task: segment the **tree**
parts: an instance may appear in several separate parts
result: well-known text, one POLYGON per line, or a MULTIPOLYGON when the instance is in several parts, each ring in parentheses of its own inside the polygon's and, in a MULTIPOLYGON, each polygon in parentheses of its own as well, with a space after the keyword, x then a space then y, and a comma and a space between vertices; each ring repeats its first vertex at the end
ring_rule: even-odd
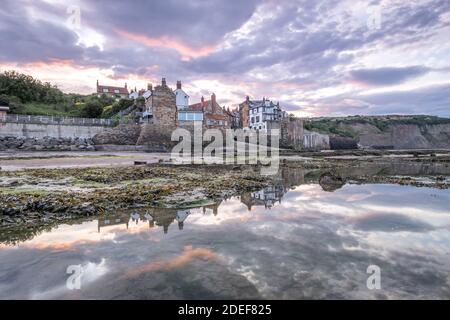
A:
POLYGON ((92 118, 96 118, 100 117, 103 111, 103 107, 100 101, 96 100, 90 100, 85 103, 85 105, 82 110, 82 113, 84 117, 92 118))

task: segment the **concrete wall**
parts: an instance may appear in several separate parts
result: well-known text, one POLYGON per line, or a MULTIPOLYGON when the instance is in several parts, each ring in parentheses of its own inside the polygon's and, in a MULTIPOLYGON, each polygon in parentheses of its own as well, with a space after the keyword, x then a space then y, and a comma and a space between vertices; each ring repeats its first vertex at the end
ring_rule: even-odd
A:
POLYGON ((106 129, 102 126, 86 126, 68 125, 46 124, 15 123, 10 122, 0 122, 0 137, 34 138, 54 137, 55 138, 91 138, 106 129))
POLYGON ((328 135, 322 134, 316 132, 305 130, 304 129, 303 144, 304 149, 311 150, 326 150, 330 149, 330 140, 328 135))

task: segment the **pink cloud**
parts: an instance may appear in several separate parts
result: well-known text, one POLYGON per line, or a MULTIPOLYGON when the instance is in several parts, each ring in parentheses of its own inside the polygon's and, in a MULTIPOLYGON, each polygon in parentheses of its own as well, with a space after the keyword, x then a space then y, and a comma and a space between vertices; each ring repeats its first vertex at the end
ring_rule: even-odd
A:
POLYGON ((176 50, 181 54, 183 60, 189 60, 192 58, 194 58, 207 55, 211 53, 215 50, 215 45, 210 45, 198 47, 192 47, 180 41, 164 36, 158 38, 154 38, 150 37, 140 34, 131 33, 126 31, 120 30, 116 30, 117 33, 124 38, 137 42, 149 47, 164 47, 176 50))

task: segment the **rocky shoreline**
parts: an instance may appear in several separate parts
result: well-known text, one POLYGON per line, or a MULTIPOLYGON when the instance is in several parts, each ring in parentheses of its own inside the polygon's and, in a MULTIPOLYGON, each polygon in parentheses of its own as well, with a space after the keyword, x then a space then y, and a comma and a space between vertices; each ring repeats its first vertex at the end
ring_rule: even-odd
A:
POLYGON ((191 207, 231 196, 240 192, 261 189, 269 184, 270 178, 261 177, 254 168, 245 166, 240 167, 216 166, 212 167, 172 166, 157 164, 138 167, 54 169, 38 169, 9 172, 1 172, 0 195, 0 226, 23 224, 31 227, 50 220, 61 221, 102 214, 107 214, 123 209, 150 207, 191 207))

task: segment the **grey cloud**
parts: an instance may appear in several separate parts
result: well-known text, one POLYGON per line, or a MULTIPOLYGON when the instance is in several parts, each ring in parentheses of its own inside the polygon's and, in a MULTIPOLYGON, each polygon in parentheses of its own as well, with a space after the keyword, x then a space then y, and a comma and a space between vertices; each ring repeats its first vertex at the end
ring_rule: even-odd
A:
POLYGON ((83 5, 86 9, 85 20, 91 25, 109 34, 114 32, 114 28, 137 34, 143 34, 153 37, 169 36, 195 46, 216 43, 227 33, 238 28, 250 18, 260 0, 252 0, 240 2, 238 6, 234 1, 211 0, 206 1, 202 0, 185 1, 171 0, 160 0, 148 1, 142 0, 130 2, 124 1, 116 1, 113 6, 109 0, 101 0, 97 1, 85 1, 83 5))
POLYGON ((360 81, 367 84, 374 85, 389 85, 398 84, 406 81, 412 78, 418 77, 423 75, 429 72, 431 70, 429 68, 422 66, 411 66, 407 67, 388 67, 373 69, 359 69, 351 71, 350 73, 353 79, 360 81))

